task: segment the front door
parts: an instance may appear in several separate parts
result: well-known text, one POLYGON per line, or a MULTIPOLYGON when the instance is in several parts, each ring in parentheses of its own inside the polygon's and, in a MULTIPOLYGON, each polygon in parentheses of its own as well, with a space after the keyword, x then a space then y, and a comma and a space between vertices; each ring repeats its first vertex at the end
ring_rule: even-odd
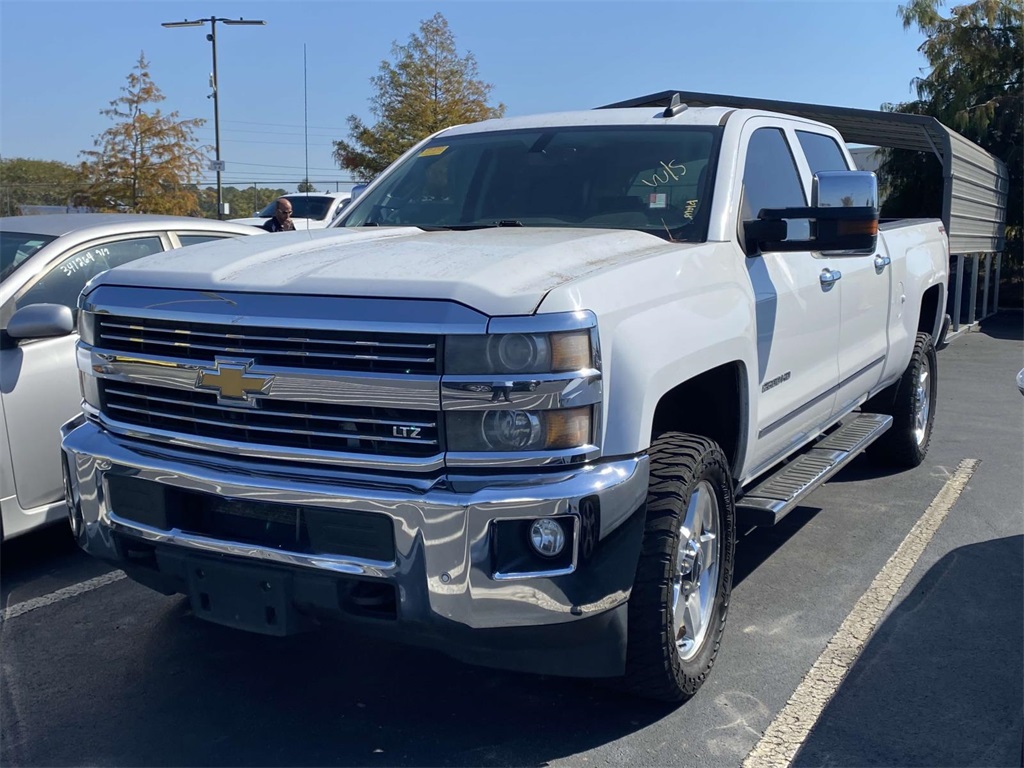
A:
MULTIPOLYGON (((838 377, 837 336, 840 320, 840 295, 828 278, 832 272, 832 260, 810 251, 786 253, 743 254, 756 303, 757 367, 756 391, 750 394, 756 405, 751 431, 755 439, 746 463, 751 475, 759 472, 816 433, 832 414, 838 377)), ((806 207, 807 199, 786 131, 761 119, 752 119, 744 132, 747 136, 739 212, 739 221, 754 219, 762 208, 806 207)), ((789 238, 806 239, 810 227, 807 221, 789 221, 789 238)))
MULTIPOLYGON (((76 333, 62 338, 25 340, 16 347, 0 350, 0 388, 15 478, 15 489, 19 505, 25 511, 60 500, 64 494, 59 457, 59 426, 79 413, 81 399, 75 355, 76 333)), ((76 311, 78 296, 88 280, 106 269, 164 250, 164 241, 158 233, 141 236, 95 242, 58 257, 39 277, 14 297, 15 309, 38 303, 64 304, 76 311)))

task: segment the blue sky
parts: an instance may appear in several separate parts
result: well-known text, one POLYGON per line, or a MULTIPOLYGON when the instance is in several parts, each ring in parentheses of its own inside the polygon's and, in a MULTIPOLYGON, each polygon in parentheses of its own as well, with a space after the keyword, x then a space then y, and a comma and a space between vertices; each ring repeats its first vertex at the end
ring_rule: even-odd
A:
POLYGON ((331 160, 331 138, 347 138, 346 116, 354 113, 369 121, 370 79, 396 43, 405 43, 421 22, 439 11, 447 18, 460 52, 475 54, 482 79, 493 84, 492 103, 504 102, 508 116, 586 108, 670 88, 877 109, 881 103, 912 99, 910 82, 926 63, 917 50, 923 39, 916 30, 903 30, 895 3, 870 0, 623 1, 466 0, 440 3, 338 0, 175 2, 160 0, 59 2, 55 0, 0 0, 0 155, 73 162, 111 122, 98 113, 117 97, 141 50, 146 53, 154 80, 167 97, 162 109, 208 120, 198 136, 213 145, 213 102, 207 98, 212 55, 205 28, 164 29, 160 22, 216 16, 265 19, 266 27, 217 26, 222 158, 226 161, 225 184, 292 187, 304 174, 303 45, 308 67, 309 176, 322 190, 347 177, 331 160))

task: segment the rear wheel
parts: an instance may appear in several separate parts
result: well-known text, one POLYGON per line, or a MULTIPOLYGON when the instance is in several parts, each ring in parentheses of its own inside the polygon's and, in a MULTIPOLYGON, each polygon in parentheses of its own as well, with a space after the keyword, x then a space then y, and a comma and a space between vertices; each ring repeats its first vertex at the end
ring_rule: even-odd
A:
POLYGON ((696 693, 713 667, 725 626, 733 577, 736 530, 732 482, 725 456, 716 443, 700 436, 665 432, 652 445, 646 520, 641 555, 629 604, 626 687, 643 696, 671 702, 684 702, 696 693))
POLYGON ((864 411, 892 415, 893 426, 868 449, 869 456, 878 463, 901 468, 912 468, 921 464, 926 456, 931 437, 937 391, 937 361, 932 337, 926 333, 918 333, 910 363, 898 382, 875 397, 864 406, 864 411))

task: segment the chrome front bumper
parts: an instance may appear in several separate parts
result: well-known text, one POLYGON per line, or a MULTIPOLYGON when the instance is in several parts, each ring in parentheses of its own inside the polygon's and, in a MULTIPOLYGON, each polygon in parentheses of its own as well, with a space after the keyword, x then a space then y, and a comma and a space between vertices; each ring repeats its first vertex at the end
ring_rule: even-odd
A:
POLYGON ((474 484, 461 493, 461 481, 450 477, 419 488, 414 481, 369 477, 340 479, 321 468, 299 470, 206 455, 119 438, 80 416, 62 428, 62 448, 68 473, 69 505, 80 546, 92 555, 128 566, 117 539, 126 537, 187 554, 225 558, 251 565, 292 569, 298 573, 388 581, 396 586, 398 624, 460 625, 460 629, 479 630, 569 624, 625 606, 639 554, 641 522, 648 481, 648 457, 640 456, 575 468, 556 474, 505 475, 499 480, 464 479, 474 484), (228 498, 383 514, 394 520, 396 558, 393 562, 286 551, 197 535, 177 529, 163 530, 120 517, 108 502, 107 480, 118 474, 180 489, 228 498), (588 563, 574 556, 572 567, 557 572, 520 574, 510 579, 494 572, 490 537, 495 521, 543 517, 567 517, 579 528, 581 499, 599 499, 600 519, 598 542, 588 563))

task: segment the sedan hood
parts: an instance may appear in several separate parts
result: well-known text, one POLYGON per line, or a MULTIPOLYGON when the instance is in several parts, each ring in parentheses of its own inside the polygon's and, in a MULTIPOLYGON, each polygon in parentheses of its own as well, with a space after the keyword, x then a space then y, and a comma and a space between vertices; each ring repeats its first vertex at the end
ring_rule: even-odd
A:
POLYGON ((425 232, 416 228, 347 229, 337 228, 314 232, 277 233, 267 237, 238 239, 194 246, 154 256, 103 273, 93 284, 286 294, 453 300, 492 316, 531 314, 551 289, 629 259, 688 246, 669 243, 655 236, 630 230, 501 227, 469 231, 425 232))

